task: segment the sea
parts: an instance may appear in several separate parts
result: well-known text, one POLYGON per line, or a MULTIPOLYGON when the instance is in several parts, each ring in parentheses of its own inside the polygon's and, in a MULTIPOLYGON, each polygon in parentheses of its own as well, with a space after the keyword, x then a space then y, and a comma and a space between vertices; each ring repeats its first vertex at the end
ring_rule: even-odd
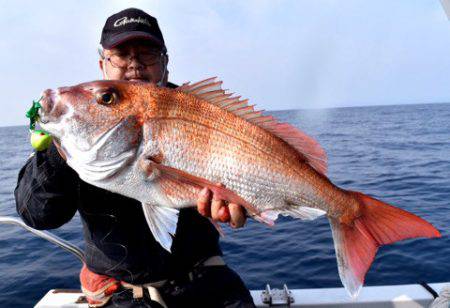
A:
MULTIPOLYGON (((360 191, 423 217, 441 231, 442 239, 413 239, 380 248, 366 278, 366 286, 409 284, 423 282, 450 282, 450 104, 405 105, 338 108, 332 109, 275 111, 270 113, 283 121, 291 123, 319 141, 328 154, 328 178, 337 185, 348 190, 360 191)), ((338 274, 330 227, 327 219, 322 217, 312 221, 302 221, 282 216, 272 228, 250 220, 242 229, 234 230, 225 226, 221 244, 226 262, 239 274, 250 289, 263 289, 267 283, 274 288, 281 288, 285 283, 290 288, 321 288, 342 286, 338 274)), ((74 256, 54 245, 16 226, 0 224, 0 307, 31 307, 49 290, 55 288, 80 288, 78 275, 81 265, 74 256)), ((13 192, 19 171, 32 151, 29 141, 29 133, 26 126, 0 127, 0 215, 17 217, 13 192)), ((83 244, 80 219, 77 214, 69 223, 51 232, 82 248, 83 244)))

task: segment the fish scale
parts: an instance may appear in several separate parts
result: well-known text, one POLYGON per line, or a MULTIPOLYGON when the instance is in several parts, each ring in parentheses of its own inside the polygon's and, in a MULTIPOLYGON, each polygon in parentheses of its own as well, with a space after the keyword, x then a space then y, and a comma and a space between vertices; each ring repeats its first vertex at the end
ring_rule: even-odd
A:
MULTIPOLYGON (((195 110, 191 105, 184 104, 171 113, 175 121, 179 121, 182 119, 187 119, 193 122, 210 128, 214 131, 221 132, 233 138, 239 139, 245 142, 251 141, 252 149, 270 153, 272 157, 281 159, 285 156, 289 155, 289 157, 284 160, 286 162, 291 162, 293 157, 298 157, 298 154, 286 147, 281 151, 279 150, 284 146, 283 142, 269 135, 257 126, 251 125, 238 117, 233 119, 232 114, 226 114, 222 117, 213 117, 217 110, 211 110, 213 106, 207 106, 202 110, 203 105, 199 106, 195 110), (280 152, 283 157, 279 157, 280 152), (252 139, 248 139, 250 135, 252 139)), ((161 114, 166 114, 171 109, 162 107, 161 114)), ((184 101, 185 97, 176 96, 176 98, 184 101)), ((194 133, 199 134, 199 132, 194 133)))
MULTIPOLYGON (((221 182, 232 189, 236 191, 242 196, 247 196, 253 203, 258 200, 254 195, 259 195, 258 191, 250 190, 244 190, 244 184, 250 182, 247 178, 252 178, 252 184, 254 184, 258 178, 253 171, 258 170, 265 170, 261 167, 257 168, 250 164, 241 166, 233 164, 226 164, 222 163, 228 158, 234 156, 229 154, 234 147, 233 143, 225 141, 218 133, 212 134, 204 130, 199 130, 189 124, 186 128, 178 121, 175 129, 169 124, 174 122, 169 120, 167 124, 165 121, 159 121, 158 125, 165 127, 157 129, 160 140, 177 140, 179 143, 185 137, 195 133, 199 143, 206 143, 201 139, 208 139, 210 144, 214 150, 215 164, 208 166, 208 158, 201 155, 202 149, 196 151, 192 151, 191 157, 188 161, 193 162, 186 168, 178 163, 185 161, 183 153, 178 153, 178 156, 169 160, 164 160, 166 164, 172 167, 182 169, 198 176, 210 179, 216 182, 221 182), (246 178, 236 176, 237 180, 231 179, 229 175, 235 174, 239 170, 246 170, 246 178), (197 159, 203 159, 202 166, 197 163, 197 159), (222 178, 218 177, 222 174, 222 178)), ((280 192, 284 186, 281 181, 277 184, 270 175, 266 171, 266 176, 261 180, 262 184, 266 184, 268 187, 271 182, 280 192)), ((254 161, 255 152, 245 151, 244 152, 242 146, 239 152, 240 158, 235 160, 245 161, 244 156, 249 157, 249 162, 254 161)), ((255 206, 259 207, 268 205, 270 209, 283 206, 283 202, 275 205, 258 202, 255 206)), ((167 147, 162 152, 171 151, 174 156, 178 147, 173 148, 173 143, 167 143, 167 147)), ((279 169, 274 172, 282 172, 284 169, 277 164, 273 167, 279 169)), ((191 148, 197 148, 194 144, 191 148)), ((251 149, 248 145, 246 148, 251 149)), ((285 181, 283 183, 290 183, 285 181)))

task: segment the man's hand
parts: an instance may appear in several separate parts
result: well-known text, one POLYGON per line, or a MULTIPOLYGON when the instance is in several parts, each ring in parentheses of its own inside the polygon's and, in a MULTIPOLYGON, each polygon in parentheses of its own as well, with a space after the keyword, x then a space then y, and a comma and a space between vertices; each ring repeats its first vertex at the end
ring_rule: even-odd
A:
POLYGON ((200 214, 206 217, 211 218, 215 221, 224 222, 228 222, 232 228, 239 228, 244 226, 246 221, 246 217, 244 208, 238 204, 230 203, 226 205, 224 200, 216 198, 208 188, 204 188, 199 194, 197 201, 197 208, 200 214))

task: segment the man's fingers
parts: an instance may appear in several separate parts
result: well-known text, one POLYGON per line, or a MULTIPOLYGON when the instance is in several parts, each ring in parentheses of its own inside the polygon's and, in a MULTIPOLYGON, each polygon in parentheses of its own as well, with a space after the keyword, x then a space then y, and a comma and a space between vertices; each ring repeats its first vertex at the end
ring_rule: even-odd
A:
POLYGON ((230 226, 234 228, 239 228, 244 226, 246 221, 246 217, 244 208, 237 204, 231 203, 228 205, 230 216, 230 226))
POLYGON ((205 187, 200 192, 198 196, 197 203, 197 208, 200 214, 206 217, 211 217, 211 193, 209 189, 205 187))
MULTIPOLYGON (((225 202, 224 200, 220 200, 220 208, 218 205, 217 216, 217 220, 221 222, 229 222, 230 220, 230 213, 228 207, 225 202)), ((222 183, 216 183, 216 186, 219 187, 224 187, 226 186, 222 183)), ((221 199, 214 196, 213 199, 214 202, 214 199, 221 199)))
POLYGON ((221 215, 224 215, 222 214, 224 213, 220 212, 222 207, 223 209, 225 206, 225 204, 223 200, 217 199, 214 196, 211 202, 211 215, 212 219, 218 221, 222 221, 221 219, 221 215))
POLYGON ((219 221, 222 222, 229 222, 230 220, 230 212, 228 206, 224 205, 219 210, 219 221))
MULTIPOLYGON (((227 205, 224 200, 220 199, 217 195, 212 193, 208 188, 203 188, 200 192, 198 196, 197 203, 197 208, 200 214, 207 217, 211 217, 215 221, 226 222, 230 222, 230 225, 234 228, 239 228, 244 226, 246 219, 245 210, 239 205, 231 203, 227 205)), ((217 187, 224 187, 222 183, 217 183, 217 187)))

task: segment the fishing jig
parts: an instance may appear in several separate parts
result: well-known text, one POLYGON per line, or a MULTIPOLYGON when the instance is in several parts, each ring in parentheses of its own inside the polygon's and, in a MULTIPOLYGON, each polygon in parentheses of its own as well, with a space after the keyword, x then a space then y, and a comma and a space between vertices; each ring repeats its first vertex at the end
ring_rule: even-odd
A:
POLYGON ((35 130, 36 122, 39 116, 37 111, 42 107, 40 103, 42 97, 38 100, 32 102, 32 106, 26 113, 26 117, 30 119, 29 129, 31 134, 30 138, 30 142, 33 148, 38 151, 42 151, 48 148, 52 141, 52 136, 43 130, 35 130))

